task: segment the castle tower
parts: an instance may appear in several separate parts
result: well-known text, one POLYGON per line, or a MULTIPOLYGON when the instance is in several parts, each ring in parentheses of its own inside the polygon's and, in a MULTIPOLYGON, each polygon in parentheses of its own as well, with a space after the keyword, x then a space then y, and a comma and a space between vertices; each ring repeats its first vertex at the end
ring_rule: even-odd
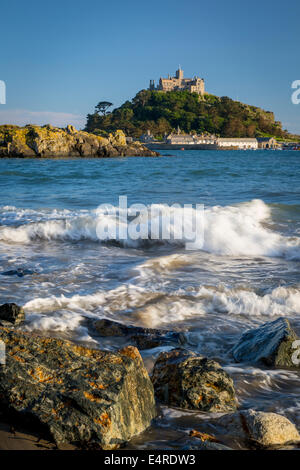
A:
POLYGON ((183 70, 180 67, 180 65, 177 71, 176 69, 176 79, 182 80, 184 76, 183 70))
POLYGON ((155 81, 154 80, 150 80, 150 83, 149 90, 154 90, 155 88, 155 81))

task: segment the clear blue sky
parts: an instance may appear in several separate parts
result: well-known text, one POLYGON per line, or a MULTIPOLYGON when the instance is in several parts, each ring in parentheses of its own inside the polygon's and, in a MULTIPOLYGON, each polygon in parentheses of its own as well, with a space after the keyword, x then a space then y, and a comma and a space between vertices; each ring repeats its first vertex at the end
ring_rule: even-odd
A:
POLYGON ((173 72, 180 63, 186 76, 198 75, 205 78, 207 91, 220 96, 227 96, 274 111, 277 119, 282 121, 285 127, 300 134, 300 105, 291 104, 291 83, 300 78, 299 56, 300 52, 300 0, 259 0, 245 2, 240 0, 216 1, 189 0, 181 1, 157 0, 99 1, 55 0, 44 2, 34 0, 1 3, 1 47, 0 80, 5 80, 7 87, 7 105, 0 105, 0 123, 11 122, 22 124, 31 122, 64 125, 67 121, 82 127, 87 113, 92 111, 96 103, 101 100, 108 100, 117 105, 134 96, 140 89, 148 87, 150 77, 155 79, 173 72))

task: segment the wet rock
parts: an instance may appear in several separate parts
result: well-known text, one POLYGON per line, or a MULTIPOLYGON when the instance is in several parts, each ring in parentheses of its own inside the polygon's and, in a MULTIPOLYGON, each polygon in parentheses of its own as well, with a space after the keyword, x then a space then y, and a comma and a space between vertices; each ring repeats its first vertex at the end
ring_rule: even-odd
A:
POLYGON ((3 321, 15 324, 18 324, 25 320, 25 314, 23 308, 14 303, 7 303, 0 306, 0 321, 3 321))
POLYGON ((22 276, 36 274, 34 271, 26 269, 19 268, 15 270, 10 270, 0 273, 1 275, 6 276, 13 276, 15 275, 19 277, 24 277, 22 276))
POLYGON ((233 381, 217 362, 201 356, 198 356, 194 353, 181 348, 177 348, 170 351, 161 353, 155 363, 152 376, 152 380, 156 396, 159 401, 166 404, 187 409, 195 409, 212 412, 231 411, 236 409, 236 401, 233 381))
POLYGON ((296 368, 300 366, 293 363, 292 357, 295 351, 293 347, 293 342, 298 339, 296 334, 292 329, 287 318, 280 318, 272 322, 267 322, 258 328, 250 330, 243 334, 239 341, 234 347, 232 351, 234 359, 238 362, 259 363, 263 363, 269 366, 296 368))
POLYGON ((127 347, 117 353, 107 352, 85 348, 66 341, 13 331, 9 329, 0 328, 0 338, 6 345, 6 365, 0 368, 0 410, 26 422, 35 423, 47 431, 57 443, 72 443, 86 448, 96 446, 106 449, 114 449, 146 429, 156 414, 153 386, 137 349, 133 347, 127 347))
POLYGON ((112 336, 121 337, 126 337, 136 345, 141 350, 154 348, 163 345, 173 344, 173 345, 185 343, 184 333, 172 332, 156 329, 145 328, 122 324, 108 319, 102 319, 94 322, 94 327, 101 336, 108 337, 112 336))
POLYGON ((289 442, 300 442, 300 436, 294 424, 289 421, 286 417, 273 413, 250 410, 245 410, 233 414, 225 415, 214 421, 217 426, 223 427, 223 433, 232 437, 240 438, 253 441, 262 446, 283 445, 289 442))
POLYGON ((230 448, 229 447, 219 443, 213 442, 211 442, 207 441, 209 442, 190 443, 186 445, 181 449, 184 450, 188 451, 192 450, 234 450, 230 448))

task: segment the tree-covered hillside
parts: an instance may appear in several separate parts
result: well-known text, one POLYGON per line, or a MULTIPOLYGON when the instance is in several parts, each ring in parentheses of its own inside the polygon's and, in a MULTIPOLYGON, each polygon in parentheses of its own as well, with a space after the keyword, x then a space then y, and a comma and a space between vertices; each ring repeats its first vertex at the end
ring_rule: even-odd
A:
POLYGON ((138 137, 149 129, 155 137, 160 138, 179 126, 182 131, 200 133, 210 133, 225 137, 243 137, 274 136, 284 138, 289 136, 288 132, 283 130, 280 122, 276 122, 273 113, 265 111, 257 107, 244 104, 226 97, 219 97, 207 94, 203 97, 199 97, 196 93, 190 93, 186 91, 171 91, 166 93, 158 91, 142 90, 131 101, 127 101, 120 107, 115 109, 110 113, 100 115, 96 109, 94 114, 88 114, 87 119, 86 130, 97 134, 101 134, 121 129, 129 136, 138 137))

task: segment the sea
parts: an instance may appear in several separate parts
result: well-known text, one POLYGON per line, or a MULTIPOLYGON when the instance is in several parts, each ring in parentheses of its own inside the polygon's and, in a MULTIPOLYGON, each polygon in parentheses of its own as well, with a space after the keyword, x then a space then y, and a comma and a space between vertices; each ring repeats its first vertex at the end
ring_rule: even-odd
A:
MULTIPOLYGON (((156 158, 145 157, 53 159, 0 159, 0 303, 14 302, 24 307, 27 319, 22 329, 45 335, 68 339, 90 347, 117 350, 122 342, 117 338, 100 338, 90 325, 97 319, 106 318, 131 325, 184 332, 190 350, 218 361, 233 378, 240 408, 275 412, 285 415, 300 428, 300 375, 298 371, 269 368, 262 365, 235 363, 230 351, 245 331, 284 316, 300 336, 300 152, 271 150, 243 151, 182 151, 162 152, 163 156, 156 158), (120 196, 127 196, 127 205, 141 204, 149 210, 148 228, 151 221, 151 207, 162 210, 161 220, 167 229, 160 238, 123 239, 104 230, 117 220, 139 223, 132 211, 125 215, 120 208, 120 196), (204 224, 203 229, 192 249, 181 234, 197 210, 197 205, 201 208, 204 224), (184 205, 190 205, 184 217, 170 217, 182 212, 184 205)), ((178 449, 190 430, 209 417, 207 413, 183 410, 161 406, 158 417, 152 427, 128 443, 131 449, 178 449)), ((167 345, 141 352, 149 374, 159 353, 171 347, 167 345)))

